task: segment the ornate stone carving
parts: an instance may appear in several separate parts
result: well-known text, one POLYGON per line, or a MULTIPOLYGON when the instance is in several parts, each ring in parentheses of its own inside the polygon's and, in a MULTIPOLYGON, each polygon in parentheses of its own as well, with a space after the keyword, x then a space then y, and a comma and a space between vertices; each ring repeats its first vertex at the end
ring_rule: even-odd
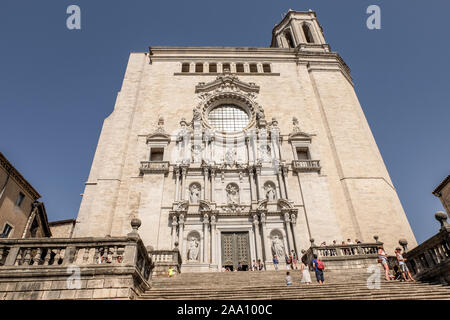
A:
POLYGON ((197 238, 197 235, 191 234, 188 240, 188 251, 187 255, 188 261, 198 261, 199 249, 199 238, 197 238))
POLYGON ((275 256, 276 254, 278 258, 286 256, 285 255, 285 250, 283 242, 278 233, 274 233, 271 238, 272 244, 272 251, 275 256))
POLYGON ((197 183, 192 183, 189 189, 189 197, 190 203, 195 204, 196 204, 199 202, 200 198, 201 186, 197 183))
POLYGON ((227 200, 228 204, 239 204, 239 187, 235 184, 233 183, 229 183, 226 188, 227 196, 227 200))
POLYGON ((271 182, 266 182, 264 186, 265 193, 266 199, 269 201, 267 202, 272 202, 276 201, 276 189, 273 183, 271 182))

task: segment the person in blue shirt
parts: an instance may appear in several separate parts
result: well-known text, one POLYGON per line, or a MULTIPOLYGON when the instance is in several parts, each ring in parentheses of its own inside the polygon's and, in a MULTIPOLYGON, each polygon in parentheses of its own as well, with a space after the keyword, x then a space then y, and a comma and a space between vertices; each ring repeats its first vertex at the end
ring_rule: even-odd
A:
POLYGON ((318 259, 317 255, 314 255, 314 260, 312 261, 316 276, 316 278, 319 284, 324 284, 324 276, 323 272, 324 268, 324 265, 322 261, 318 259))
POLYGON ((274 255, 273 258, 273 262, 275 270, 278 270, 278 267, 279 261, 276 255, 274 255))

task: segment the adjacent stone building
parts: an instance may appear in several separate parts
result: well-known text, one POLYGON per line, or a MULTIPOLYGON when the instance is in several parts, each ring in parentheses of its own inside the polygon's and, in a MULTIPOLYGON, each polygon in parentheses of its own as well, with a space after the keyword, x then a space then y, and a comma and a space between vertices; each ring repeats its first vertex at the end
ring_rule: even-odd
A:
POLYGON ((17 238, 48 237, 52 235, 48 225, 47 216, 44 203, 37 201, 41 196, 32 186, 6 158, 1 152, 0 155, 0 238, 17 238))
POLYGON ((433 196, 434 195, 439 198, 448 215, 450 215, 450 175, 448 175, 436 188, 433 192, 433 196))
POLYGON ((356 95, 348 66, 337 53, 332 52, 314 12, 289 11, 272 32, 270 48, 229 47, 150 47, 149 52, 131 52, 123 83, 112 114, 105 119, 75 226, 74 237, 127 235, 131 218, 139 218, 142 222, 140 234, 146 246, 158 250, 179 248, 181 254, 183 271, 216 271, 224 267, 235 268, 239 262, 246 267, 260 258, 270 270, 273 254, 282 260, 287 252, 308 249, 312 238, 318 243, 347 240, 370 242, 376 234, 391 253, 400 238, 406 239, 412 248, 416 241, 356 95))

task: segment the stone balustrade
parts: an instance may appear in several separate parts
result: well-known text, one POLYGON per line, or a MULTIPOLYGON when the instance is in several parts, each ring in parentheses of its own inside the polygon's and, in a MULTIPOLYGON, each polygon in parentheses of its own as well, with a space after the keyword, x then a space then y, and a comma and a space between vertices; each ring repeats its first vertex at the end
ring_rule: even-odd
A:
POLYGON ((165 174, 169 172, 169 161, 141 161, 140 173, 142 174, 163 173, 165 174))
POLYGON ((308 172, 315 171, 320 172, 321 168, 320 164, 320 160, 293 160, 292 163, 292 167, 294 171, 301 172, 308 172))
POLYGON ((167 275, 169 267, 172 267, 177 273, 181 273, 181 267, 182 261, 181 256, 178 249, 172 250, 149 250, 149 254, 151 257, 154 263, 153 276, 158 276, 167 275))
POLYGON ((450 284, 450 226, 447 222, 447 215, 443 212, 437 212, 435 218, 441 223, 441 227, 438 233, 410 251, 407 251, 407 243, 404 239, 399 241, 406 253, 402 256, 407 259, 406 263, 413 276, 418 280, 432 282, 439 282, 447 284, 450 284))
POLYGON ((49 238, 0 239, 0 299, 125 299, 129 299, 137 296, 149 288, 151 275, 154 264, 137 232, 140 223, 137 219, 133 219, 133 227, 134 231, 123 237, 49 238), (74 275, 78 284, 73 286, 69 283, 74 275))
POLYGON ((377 264, 377 247, 383 243, 378 242, 374 243, 364 243, 340 245, 336 245, 318 246, 314 244, 314 239, 311 239, 311 246, 308 250, 303 252, 302 261, 311 267, 312 265, 313 256, 315 255, 325 263, 326 269, 331 270, 340 269, 359 268, 367 266, 371 264, 377 264))

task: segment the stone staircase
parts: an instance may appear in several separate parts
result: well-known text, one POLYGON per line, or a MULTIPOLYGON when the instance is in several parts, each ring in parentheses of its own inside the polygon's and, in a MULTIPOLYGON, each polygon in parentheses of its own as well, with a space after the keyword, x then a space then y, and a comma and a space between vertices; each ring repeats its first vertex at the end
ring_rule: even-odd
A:
POLYGON ((368 289, 367 280, 370 275, 363 270, 335 271, 325 271, 326 285, 319 285, 315 280, 314 272, 311 272, 312 285, 300 284, 300 271, 291 270, 291 276, 293 280, 293 285, 289 287, 285 285, 286 270, 275 271, 195 273, 183 273, 171 278, 162 277, 152 279, 152 288, 141 295, 139 299, 202 300, 239 299, 246 300, 269 299, 308 299, 312 300, 345 299, 439 299, 450 300, 450 286, 413 282, 385 281, 383 277, 384 273, 381 273, 382 279, 380 283, 380 289, 368 289))

